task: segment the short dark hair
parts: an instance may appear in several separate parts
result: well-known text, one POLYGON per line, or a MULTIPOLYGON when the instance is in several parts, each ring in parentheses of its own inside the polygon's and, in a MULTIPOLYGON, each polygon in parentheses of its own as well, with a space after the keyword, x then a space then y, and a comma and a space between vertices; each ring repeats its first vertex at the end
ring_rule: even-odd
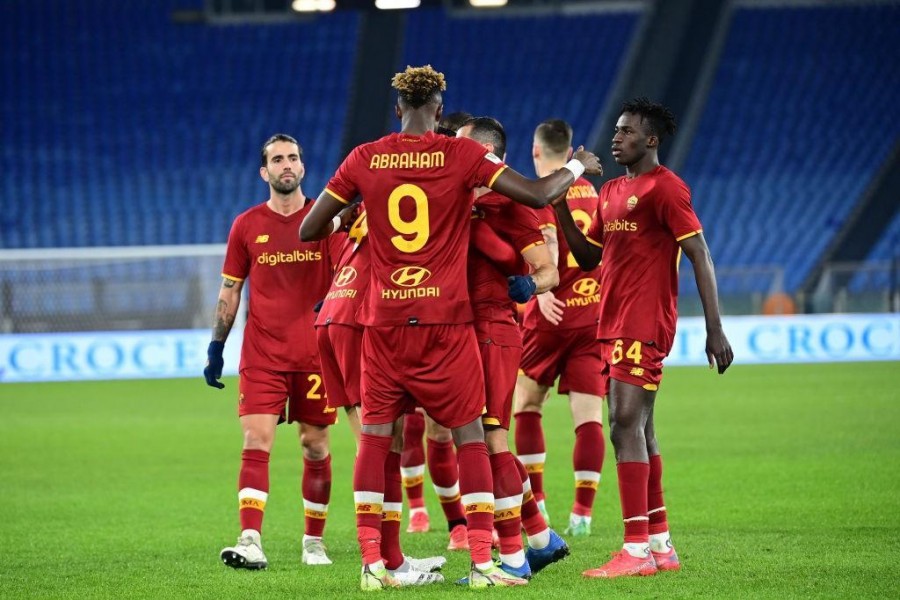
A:
POLYGON ((671 110, 659 103, 655 103, 645 97, 637 97, 623 103, 621 113, 629 113, 641 116, 642 122, 646 123, 651 134, 659 138, 660 142, 669 137, 674 136, 676 129, 676 123, 674 115, 671 110))
POLYGON ((262 146, 261 151, 261 166, 265 167, 267 164, 267 150, 270 145, 278 141, 292 143, 297 145, 300 159, 302 160, 303 156, 303 151, 296 139, 289 135, 281 133, 273 134, 262 146))
POLYGON ((565 121, 560 119, 548 119, 541 123, 536 129, 535 136, 542 146, 555 155, 562 155, 566 154, 572 143, 573 133, 572 127, 565 121))
POLYGON ((506 152, 507 139, 503 125, 496 119, 491 117, 484 116, 470 118, 461 126, 471 126, 472 128, 470 135, 475 140, 481 143, 491 143, 494 147, 493 154, 501 158, 506 152))
POLYGON ((454 135, 467 121, 475 117, 471 114, 464 111, 458 111, 443 115, 438 125, 439 129, 444 129, 448 131, 452 131, 454 135))

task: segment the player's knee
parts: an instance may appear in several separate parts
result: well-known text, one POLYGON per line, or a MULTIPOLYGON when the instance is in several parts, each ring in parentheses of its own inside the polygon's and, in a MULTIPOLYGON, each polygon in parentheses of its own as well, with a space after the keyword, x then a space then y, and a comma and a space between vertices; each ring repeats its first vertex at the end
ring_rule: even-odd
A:
POLYGON ((441 443, 445 443, 454 439, 450 430, 438 424, 429 418, 430 419, 426 419, 426 435, 428 439, 441 443))
POLYGON ((616 421, 611 418, 609 432, 611 443, 617 448, 631 448, 646 447, 646 442, 643 427, 638 427, 635 423, 616 421))
POLYGON ((452 439, 457 447, 470 443, 477 442, 483 442, 485 438, 484 431, 480 417, 467 424, 452 430, 452 439))
POLYGON ((576 429, 581 425, 585 423, 592 422, 602 423, 602 413, 603 401, 601 397, 589 394, 573 392, 570 395, 570 407, 576 429))
POLYGON ((327 429, 321 427, 321 430, 317 429, 302 432, 300 438, 302 448, 304 457, 309 460, 322 460, 328 455, 329 447, 327 429))
POLYGON ((526 376, 520 375, 517 380, 514 399, 514 412, 534 412, 541 413, 543 402, 546 396, 546 390, 541 387, 537 383, 526 376))
POLYGON ((274 433, 266 430, 254 428, 248 428, 244 430, 243 450, 262 450, 270 453, 274 439, 274 433))
POLYGON ((484 436, 487 447, 490 454, 497 454, 509 451, 508 438, 508 431, 495 426, 490 428, 485 428, 484 436))

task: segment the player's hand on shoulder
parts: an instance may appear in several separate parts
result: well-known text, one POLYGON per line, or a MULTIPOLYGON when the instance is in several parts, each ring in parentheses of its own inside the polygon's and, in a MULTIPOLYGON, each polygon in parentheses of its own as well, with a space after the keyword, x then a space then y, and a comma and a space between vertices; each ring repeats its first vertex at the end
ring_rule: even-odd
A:
POLYGON ((580 161, 585 166, 585 175, 600 176, 603 174, 603 169, 599 159, 595 154, 589 151, 585 151, 583 145, 578 147, 572 158, 580 161))
POLYGON ((214 340, 210 342, 207 353, 208 355, 208 360, 203 372, 207 385, 220 389, 224 389, 225 385, 218 380, 221 379, 224 366, 223 352, 224 348, 224 342, 214 340))
POLYGON ((521 304, 527 302, 534 294, 536 290, 536 283, 532 277, 528 275, 516 275, 507 278, 508 284, 508 294, 511 299, 521 304))
POLYGON ((720 329, 707 332, 706 349, 710 369, 717 365, 718 374, 723 374, 732 363, 734 358, 733 351, 723 331, 720 329))

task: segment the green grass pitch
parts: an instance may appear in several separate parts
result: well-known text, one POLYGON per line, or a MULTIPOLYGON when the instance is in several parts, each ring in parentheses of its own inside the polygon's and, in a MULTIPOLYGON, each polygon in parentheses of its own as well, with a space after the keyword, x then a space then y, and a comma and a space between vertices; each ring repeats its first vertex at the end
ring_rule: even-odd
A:
MULTIPOLYGON (((280 428, 271 466, 271 490, 264 528, 264 545, 271 567, 263 572, 234 571, 219 563, 219 549, 234 542, 238 533, 236 487, 241 437, 235 413, 236 380, 227 378, 224 392, 208 388, 200 378, 176 380, 0 385, 0 487, 2 502, 0 598, 327 598, 360 596, 351 489, 354 444, 343 420, 332 432, 334 481, 326 539, 333 567, 301 566, 302 509, 299 496, 301 459, 295 428, 280 428)), ((674 541, 684 565, 682 572, 609 581, 583 580, 580 573, 605 561, 620 544, 621 526, 614 460, 609 448, 594 513, 592 538, 570 540, 573 555, 536 576, 527 588, 483 592, 525 598, 584 598, 900 597, 896 543, 900 534, 900 363, 734 367, 722 378, 703 368, 669 368, 657 402, 656 419, 665 465, 666 498, 674 541)), ((545 410, 545 429, 549 434, 546 485, 553 524, 563 529, 573 495, 571 422, 564 399, 554 397, 545 410)), ((422 556, 442 553, 447 538, 435 495, 426 487, 433 532, 402 536, 406 553, 422 556)), ((449 583, 431 588, 398 590, 385 593, 426 598, 475 593, 449 583)), ((454 552, 444 572, 449 581, 465 574, 467 556, 454 552)))

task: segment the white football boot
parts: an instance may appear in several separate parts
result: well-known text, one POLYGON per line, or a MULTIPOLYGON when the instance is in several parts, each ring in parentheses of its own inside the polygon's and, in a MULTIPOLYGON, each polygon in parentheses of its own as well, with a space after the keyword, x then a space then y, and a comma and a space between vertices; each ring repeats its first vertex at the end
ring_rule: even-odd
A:
POLYGON ((325 546, 321 538, 305 538, 303 542, 302 559, 302 563, 308 565, 331 565, 332 562, 327 555, 325 546))
POLYGON ((241 568, 254 570, 267 568, 268 563, 261 547, 261 540, 259 532, 247 529, 243 531, 235 546, 225 548, 220 552, 220 557, 224 564, 237 569, 241 568))

